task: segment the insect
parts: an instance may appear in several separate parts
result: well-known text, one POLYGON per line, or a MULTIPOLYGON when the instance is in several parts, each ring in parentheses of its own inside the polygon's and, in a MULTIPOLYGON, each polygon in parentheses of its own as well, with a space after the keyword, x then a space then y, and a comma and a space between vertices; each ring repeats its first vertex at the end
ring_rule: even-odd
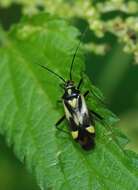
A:
MULTIPOLYGON (((83 95, 80 91, 80 87, 83 81, 83 79, 81 78, 78 85, 75 85, 74 81, 72 79, 72 71, 75 58, 81 42, 81 40, 80 40, 78 45, 73 56, 70 68, 70 73, 69 80, 66 80, 61 76, 57 73, 43 65, 39 64, 38 65, 45 69, 60 79, 63 83, 64 95, 63 93, 62 100, 63 104, 65 113, 63 117, 62 116, 56 124, 55 123, 56 128, 64 132, 67 132, 60 128, 59 129, 59 125, 65 120, 63 119, 67 119, 69 126, 69 133, 71 133, 73 139, 80 144, 82 148, 86 150, 90 150, 94 147, 95 143, 94 144, 95 132, 95 117, 101 119, 103 118, 100 115, 93 111, 88 110, 85 100, 85 98, 89 93, 89 91, 86 91, 83 95)), ((83 33, 82 37, 85 34, 83 33)))

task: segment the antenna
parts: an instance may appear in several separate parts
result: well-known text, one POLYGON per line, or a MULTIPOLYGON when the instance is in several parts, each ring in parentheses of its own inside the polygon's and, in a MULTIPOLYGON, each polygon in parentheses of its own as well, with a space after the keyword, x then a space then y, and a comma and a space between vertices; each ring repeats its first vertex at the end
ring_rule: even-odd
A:
POLYGON ((59 78, 65 83, 65 79, 61 76, 50 69, 45 66, 42 65, 38 63, 34 63, 45 69, 59 78))
POLYGON ((88 28, 87 26, 86 28, 83 32, 80 39, 75 51, 74 55, 73 56, 70 68, 70 80, 72 80, 72 70, 75 58, 79 48, 81 44, 81 42, 88 28))

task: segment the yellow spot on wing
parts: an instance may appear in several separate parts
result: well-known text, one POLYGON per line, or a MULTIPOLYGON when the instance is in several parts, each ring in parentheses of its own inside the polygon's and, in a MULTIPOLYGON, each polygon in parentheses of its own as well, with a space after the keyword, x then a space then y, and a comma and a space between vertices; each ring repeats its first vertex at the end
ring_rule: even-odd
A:
POLYGON ((71 89, 68 89, 68 94, 71 95, 72 91, 71 89))
POLYGON ((85 129, 90 133, 95 133, 95 130, 93 126, 90 126, 85 129))
POLYGON ((78 131, 73 131, 71 132, 73 139, 76 139, 78 136, 78 131))
POLYGON ((71 99, 73 100, 69 100, 69 103, 74 109, 77 105, 77 99, 75 98, 71 99))

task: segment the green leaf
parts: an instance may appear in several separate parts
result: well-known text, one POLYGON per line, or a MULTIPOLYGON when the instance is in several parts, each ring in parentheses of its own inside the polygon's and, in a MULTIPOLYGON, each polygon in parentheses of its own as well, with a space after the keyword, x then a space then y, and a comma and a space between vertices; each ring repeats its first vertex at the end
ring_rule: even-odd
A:
MULTIPOLYGON (((8 145, 13 147, 14 151, 17 156, 26 166, 31 173, 36 176, 37 182, 41 189, 66 190, 70 189, 101 190, 123 190, 138 189, 138 158, 134 153, 127 152, 123 149, 127 138, 112 126, 118 119, 114 115, 102 105, 99 99, 102 95, 100 91, 92 85, 87 76, 83 73, 84 79, 84 83, 82 87, 82 94, 88 89, 92 92, 87 100, 88 108, 97 112, 105 118, 105 123, 96 121, 96 145, 95 149, 89 152, 82 150, 80 146, 72 140, 70 136, 56 130, 54 126, 56 122, 63 114, 63 105, 58 105, 57 100, 61 98, 63 92, 59 85, 61 81, 45 70, 40 68, 36 63, 46 65, 66 79, 68 79, 70 66, 73 54, 78 43, 77 37, 79 34, 78 30, 62 20, 43 14, 29 18, 25 18, 22 23, 14 27, 8 35, 5 43, 1 45, 0 52, 0 74, 1 78, 0 83, 0 133, 4 135, 8 145)), ((81 50, 79 50, 73 69, 73 78, 77 84, 84 70, 84 59, 81 50)), ((61 127, 68 129, 66 121, 61 127)))

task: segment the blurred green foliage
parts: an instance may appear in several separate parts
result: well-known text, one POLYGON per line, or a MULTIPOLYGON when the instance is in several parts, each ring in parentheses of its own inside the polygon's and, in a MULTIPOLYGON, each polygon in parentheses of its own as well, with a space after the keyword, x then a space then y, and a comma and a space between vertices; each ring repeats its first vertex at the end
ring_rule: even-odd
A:
MULTIPOLYGON (((39 1, 33 0, 27 1, 29 0, 0 0, 0 6, 7 7, 13 4, 11 3, 16 3, 20 6, 22 6, 22 13, 26 15, 33 15, 37 13, 41 10, 46 11, 53 15, 56 15, 63 18, 72 20, 74 18, 80 18, 85 20, 88 24, 91 31, 99 38, 103 38, 107 32, 108 32, 116 36, 118 41, 124 44, 123 51, 128 53, 132 53, 134 57, 136 63, 138 63, 138 45, 137 41, 138 35, 138 26, 137 22, 138 18, 137 19, 138 13, 138 2, 135 0, 106 0, 102 1, 98 0, 97 1, 93 0, 84 0, 86 1, 78 0, 74 1, 70 0, 66 1, 67 0, 46 0, 48 1, 43 0, 39 1)), ((106 49, 107 49, 106 44, 102 44, 98 45, 97 43, 93 44, 92 42, 86 46, 92 51, 101 54, 105 53, 106 49)))
MULTIPOLYGON (((94 40, 95 43, 99 43, 99 41, 105 42, 109 41, 110 47, 107 54, 100 56, 90 52, 86 54, 86 71, 88 75, 95 84, 97 86, 101 89, 106 98, 106 102, 109 108, 120 117, 120 121, 118 125, 122 129, 129 138, 131 142, 127 145, 134 151, 138 152, 138 142, 137 138, 138 134, 138 121, 137 117, 138 113, 138 84, 137 86, 138 78, 138 65, 132 64, 134 63, 134 59, 132 55, 125 54, 123 51, 123 45, 118 43, 115 36, 110 34, 106 34, 104 38, 100 40, 97 39, 93 33, 89 30, 88 34, 84 40, 85 41, 89 42, 94 40)), ((16 158, 14 156, 11 150, 6 147, 3 137, 0 137, 0 189, 3 190, 29 189, 34 190, 39 189, 35 183, 34 179, 28 175, 26 171, 16 158)), ((19 21, 21 17, 22 13, 22 5, 12 4, 11 6, 6 8, 0 7, 0 23, 4 29, 8 30, 10 26, 14 23, 19 21)), ((83 31, 86 25, 85 21, 75 18, 74 23, 83 31)), ((111 17, 116 13, 111 13, 109 16, 111 17)))

